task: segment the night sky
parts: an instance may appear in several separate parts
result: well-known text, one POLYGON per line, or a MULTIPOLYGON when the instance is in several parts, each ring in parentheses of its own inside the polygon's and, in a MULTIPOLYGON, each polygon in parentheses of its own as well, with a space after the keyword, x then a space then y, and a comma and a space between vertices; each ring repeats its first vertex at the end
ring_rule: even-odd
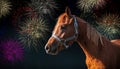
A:
MULTIPOLYGON (((58 55, 54 56, 46 54, 44 47, 47 41, 51 35, 53 29, 56 23, 57 19, 57 18, 60 14, 64 12, 66 6, 68 6, 71 10, 72 14, 76 15, 77 16, 81 17, 80 15, 83 14, 83 11, 77 7, 77 4, 78 0, 55 0, 57 5, 58 9, 55 10, 55 13, 53 18, 52 18, 47 15, 43 16, 46 17, 43 19, 46 19, 49 26, 50 31, 51 32, 47 33, 46 41, 40 40, 42 44, 42 46, 37 45, 39 46, 39 47, 38 51, 35 51, 34 49, 26 47, 24 47, 24 57, 23 61, 19 61, 15 63, 11 63, 3 61, 5 62, 0 62, 0 69, 87 69, 85 62, 85 56, 82 50, 78 44, 76 43, 75 43, 69 48, 59 53, 58 55)), ((30 0, 7 0, 11 2, 12 6, 9 14, 0 18, 0 41, 8 40, 9 38, 13 39, 17 39, 18 36, 16 35, 17 31, 16 25, 14 25, 14 22, 25 20, 27 16, 26 15, 21 17, 19 21, 19 18, 17 21, 14 17, 16 12, 15 12, 18 8, 26 6, 28 6, 27 4, 31 3, 30 2, 30 0)), ((109 12, 110 13, 118 13, 116 14, 120 15, 120 4, 119 0, 107 0, 107 3, 105 7, 97 9, 93 9, 93 13, 97 16, 95 17, 101 17, 101 15, 102 15, 109 12)), ((84 14, 84 16, 82 16, 82 18, 92 25, 92 26, 96 28, 97 24, 94 24, 96 18, 92 18, 91 12, 84 14), (90 15, 87 15, 88 14, 90 15)), ((110 38, 111 39, 119 39, 120 37, 120 32, 118 32, 118 33, 115 34, 114 37, 110 38)), ((25 13, 27 13, 23 11, 25 10, 19 10, 18 13, 21 12, 21 15, 25 13)), ((97 30, 104 35, 99 29, 97 30)), ((109 35, 106 35, 107 31, 105 34, 105 35, 109 37, 109 35)), ((119 26, 118 30, 120 31, 120 27, 119 26)), ((3 59, 1 58, 0 58, 1 61, 3 59)), ((0 56, 2 56, 1 54, 0 52, 0 56)), ((0 50, 1 53, 1 49, 0 50)), ((1 48, 1 45, 0 47, 1 48)))

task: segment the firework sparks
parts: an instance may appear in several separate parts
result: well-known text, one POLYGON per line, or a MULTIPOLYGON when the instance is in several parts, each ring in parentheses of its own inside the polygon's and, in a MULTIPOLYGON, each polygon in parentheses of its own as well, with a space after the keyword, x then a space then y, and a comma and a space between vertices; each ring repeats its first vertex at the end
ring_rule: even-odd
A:
POLYGON ((23 24, 21 23, 24 23, 27 18, 31 18, 36 17, 36 14, 31 7, 27 6, 23 7, 20 7, 15 10, 12 17, 12 22, 15 28, 18 30, 20 29, 19 26, 23 24), (30 12, 31 11, 33 12, 30 12))
POLYGON ((106 1, 104 0, 80 0, 78 3, 78 7, 85 12, 89 12, 94 8, 96 8, 104 6, 106 3, 106 1))
POLYGON ((11 10, 10 6, 11 8, 11 3, 9 1, 5 0, 0 0, 0 18, 3 16, 7 15, 10 11, 11 10))
POLYGON ((39 42, 39 39, 41 39, 45 38, 46 32, 48 31, 48 27, 43 19, 39 18, 32 18, 27 20, 26 21, 26 22, 24 26, 21 26, 21 30, 19 31, 20 35, 20 36, 19 40, 24 44, 29 47, 32 46, 33 46, 35 49, 39 42))
POLYGON ((56 4, 54 0, 31 0, 31 4, 28 5, 31 6, 34 10, 39 16, 43 16, 44 14, 48 14, 49 15, 54 14, 52 13, 56 10, 54 9, 58 9, 57 8, 56 4))
POLYGON ((14 40, 11 39, 3 42, 1 42, 1 44, 0 48, 1 46, 0 52, 2 53, 3 61, 6 61, 11 63, 15 63, 17 61, 22 61, 23 60, 23 56, 24 52, 23 48, 22 48, 20 43, 14 40))
POLYGON ((101 33, 110 39, 119 38, 120 34, 120 20, 119 15, 115 14, 107 14, 105 15, 101 18, 99 18, 97 23, 100 25, 96 28, 101 32, 101 33))

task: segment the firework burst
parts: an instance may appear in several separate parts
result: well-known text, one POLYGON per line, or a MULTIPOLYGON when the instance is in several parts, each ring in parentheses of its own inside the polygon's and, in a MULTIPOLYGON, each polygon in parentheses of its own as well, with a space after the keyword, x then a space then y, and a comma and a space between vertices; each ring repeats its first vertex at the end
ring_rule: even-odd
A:
POLYGON ((104 0, 79 0, 78 5, 79 8, 85 12, 89 12, 94 8, 96 8, 104 6, 106 3, 106 1, 104 0))
POLYGON ((1 46, 0 51, 1 55, 2 54, 3 59, 2 60, 7 62, 14 63, 18 61, 22 61, 23 60, 23 56, 24 52, 23 48, 22 48, 20 43, 14 40, 11 39, 3 42, 1 42, 0 48, 1 46))
POLYGON ((11 10, 10 6, 11 8, 11 3, 9 1, 5 0, 0 0, 0 18, 3 16, 7 15, 10 11, 11 10))
POLYGON ((39 43, 39 39, 44 39, 47 31, 48 31, 48 27, 45 22, 42 18, 31 18, 27 20, 26 21, 25 25, 21 26, 21 30, 19 31, 20 35, 19 40, 24 44, 26 45, 24 46, 29 46, 27 47, 33 46, 35 49, 38 44, 39 44, 39 45, 43 43, 39 43))
POLYGON ((101 33, 110 39, 120 38, 120 19, 118 14, 107 14, 97 20, 97 22, 99 26, 97 28, 101 33))
POLYGON ((33 8, 36 13, 40 16, 46 15, 46 14, 50 16, 55 12, 55 8, 56 10, 57 8, 56 4, 54 0, 31 0, 31 4, 28 5, 33 8))
POLYGON ((36 14, 31 7, 27 6, 23 6, 25 7, 20 7, 16 9, 13 13, 12 20, 12 22, 15 28, 18 30, 20 29, 19 26, 23 24, 27 18, 31 18, 36 17, 36 14), (31 11, 33 12, 30 12, 31 11))

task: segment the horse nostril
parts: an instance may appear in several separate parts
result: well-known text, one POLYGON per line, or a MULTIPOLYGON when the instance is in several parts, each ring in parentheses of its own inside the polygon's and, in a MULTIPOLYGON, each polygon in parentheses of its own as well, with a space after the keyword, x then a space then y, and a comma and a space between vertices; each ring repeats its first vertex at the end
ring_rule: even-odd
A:
POLYGON ((49 46, 45 46, 45 50, 49 51, 50 50, 49 46))

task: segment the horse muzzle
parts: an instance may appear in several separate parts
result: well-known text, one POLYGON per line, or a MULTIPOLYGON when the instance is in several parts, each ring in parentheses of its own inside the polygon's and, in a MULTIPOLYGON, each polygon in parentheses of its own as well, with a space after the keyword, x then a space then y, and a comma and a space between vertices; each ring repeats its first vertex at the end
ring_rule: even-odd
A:
POLYGON ((52 55, 57 55, 58 54, 57 47, 56 46, 52 47, 54 46, 50 46, 46 45, 45 48, 46 53, 52 55))

